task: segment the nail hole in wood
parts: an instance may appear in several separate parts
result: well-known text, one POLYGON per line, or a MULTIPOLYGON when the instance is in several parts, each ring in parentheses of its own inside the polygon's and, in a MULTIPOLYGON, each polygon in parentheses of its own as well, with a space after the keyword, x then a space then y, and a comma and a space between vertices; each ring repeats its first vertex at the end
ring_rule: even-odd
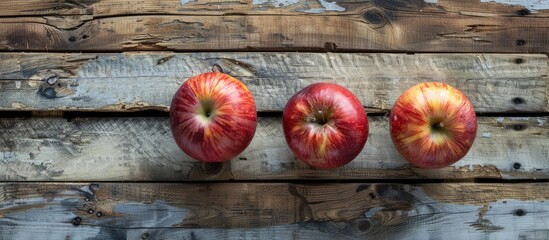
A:
POLYGON ((520 39, 516 41, 516 45, 521 46, 525 45, 526 43, 526 41, 521 39, 520 39))
POLYGON ((92 209, 88 209, 88 211, 86 211, 90 214, 93 214, 94 212, 94 210, 92 209))
POLYGON ((205 173, 209 175, 215 175, 221 172, 223 168, 223 163, 219 162, 216 162, 212 163, 203 163, 202 168, 205 173))
POLYGON ((513 168, 517 170, 521 168, 521 164, 519 163, 514 163, 513 166, 513 168))
POLYGON ((75 42, 76 41, 76 37, 75 36, 71 36, 70 38, 69 36, 69 41, 71 42, 75 42))
POLYGON ((517 216, 522 216, 526 215, 526 211, 522 209, 518 209, 513 213, 517 216))
POLYGON ((523 9, 516 11, 516 14, 521 16, 525 16, 530 14, 532 12, 528 9, 523 9))
POLYGON ((519 105, 517 104, 521 104, 525 103, 525 100, 523 98, 519 97, 516 97, 512 99, 512 101, 513 103, 519 105))
POLYGON ((524 63, 524 59, 520 58, 517 58, 513 61, 517 64, 521 64, 524 63))
POLYGON ((148 239, 149 238, 149 234, 145 232, 142 236, 142 239, 148 239))
POLYGON ((79 226, 81 224, 82 220, 80 217, 74 217, 76 218, 72 219, 71 223, 75 226, 79 226))
POLYGON ((514 126, 513 124, 513 129, 516 131, 521 131, 527 128, 526 127, 526 126, 522 124, 515 124, 514 126))
POLYGON ((102 217, 103 216, 102 212, 97 212, 96 215, 98 218, 102 217))

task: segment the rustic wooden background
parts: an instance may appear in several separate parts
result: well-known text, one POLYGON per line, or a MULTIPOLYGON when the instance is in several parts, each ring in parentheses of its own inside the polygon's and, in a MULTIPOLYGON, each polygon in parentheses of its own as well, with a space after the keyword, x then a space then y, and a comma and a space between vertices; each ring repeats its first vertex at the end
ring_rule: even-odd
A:
POLYGON ((0 239, 378 239, 529 239, 549 239, 549 99, 548 94, 549 2, 542 0, 241 0, 0 0, 0 195, 0 239), (220 164, 202 164, 185 156, 172 139, 168 121, 169 105, 175 90, 189 77, 216 67, 244 82, 256 97, 259 119, 258 130, 250 146, 234 160, 220 164), (408 86, 425 81, 442 81, 458 87, 471 99, 478 114, 479 128, 475 144, 464 160, 444 169, 426 170, 410 166, 395 150, 390 139, 387 116, 395 100, 408 86), (362 153, 352 163, 337 169, 312 169, 295 158, 284 141, 280 116, 288 98, 306 85, 322 81, 338 83, 355 93, 369 114, 370 136, 362 153))

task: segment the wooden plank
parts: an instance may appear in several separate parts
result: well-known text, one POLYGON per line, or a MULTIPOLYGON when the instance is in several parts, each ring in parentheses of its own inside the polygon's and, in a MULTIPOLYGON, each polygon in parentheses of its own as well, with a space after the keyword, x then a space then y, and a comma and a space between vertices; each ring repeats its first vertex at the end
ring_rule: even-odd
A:
POLYGON ((457 239, 546 239, 549 235, 547 223, 549 219, 549 183, 518 184, 476 184, 458 183, 411 185, 387 184, 359 184, 355 183, 307 185, 282 183, 268 184, 246 183, 190 184, 111 183, 89 184, 49 184, 2 183, 0 187, 0 239, 28 239, 39 235, 43 239, 232 239, 399 239, 444 239, 448 234, 457 239))
POLYGON ((41 51, 99 51, 172 50, 183 51, 212 50, 252 50, 256 51, 271 50, 291 51, 298 50, 333 51, 373 51, 424 52, 496 52, 519 53, 542 53, 549 52, 549 26, 545 17, 514 16, 472 16, 453 13, 422 11, 426 3, 408 5, 396 4, 403 9, 387 9, 374 7, 359 13, 345 13, 343 8, 334 3, 314 11, 322 12, 329 9, 338 15, 318 15, 314 13, 303 15, 270 14, 266 15, 249 15, 245 12, 218 16, 198 15, 180 15, 136 13, 95 18, 91 15, 9 17, 0 19, 0 50, 41 51))
POLYGON ((10 17, 0 19, 0 50, 69 51, 172 50, 192 51, 201 50, 307 50, 330 51, 339 50, 425 52, 491 52, 544 53, 549 51, 549 27, 546 20, 548 7, 542 4, 524 5, 510 5, 498 3, 484 3, 469 0, 463 3, 448 3, 444 1, 364 1, 266 0, 244 1, 190 1, 186 0, 162 2, 151 0, 137 2, 123 1, 115 3, 108 1, 62 2, 50 0, 38 3, 32 1, 5 7, 1 13, 10 17))
POLYGON ((546 118, 535 117, 521 118, 505 118, 479 117, 478 135, 473 147, 464 159, 450 167, 436 170, 427 170, 411 167, 398 153, 390 140, 387 117, 369 117, 370 135, 364 150, 353 162, 336 169, 313 169, 295 158, 284 141, 280 118, 264 117, 259 120, 257 132, 249 147, 242 153, 229 162, 205 165, 186 156, 176 145, 170 132, 167 118, 104 118, 74 119, 69 122, 64 119, 49 118, 20 120, 16 119, 0 119, 0 181, 192 181, 213 180, 334 179, 418 179, 425 178, 448 179, 489 178, 502 179, 549 179, 549 125, 546 118))
POLYGON ((225 72, 242 80, 254 94, 258 111, 282 111, 288 99, 300 89, 312 83, 322 81, 339 83, 354 92, 369 112, 387 112, 402 92, 413 84, 428 81, 442 81, 459 88, 471 99, 477 112, 506 112, 511 111, 534 112, 544 112, 548 110, 547 85, 547 56, 524 54, 414 54, 306 53, 268 53, 264 52, 242 53, 149 53, 111 54, 9 53, 0 54, 0 108, 4 110, 84 110, 107 111, 133 111, 151 109, 167 111, 173 95, 182 82, 191 76, 211 70, 216 65, 221 67, 225 72))
POLYGON ((543 1, 529 2, 523 2, 512 0, 482 0, 442 1, 433 0, 421 1, 400 1, 344 0, 324 1, 302 0, 293 1, 267 0, 245 1, 221 0, 216 1, 208 0, 142 0, 138 3, 128 0, 63 1, 46 0, 15 0, 0 9, 0 16, 56 16, 79 15, 90 15, 96 18, 100 17, 141 14, 199 15, 270 15, 274 14, 297 15, 308 15, 312 14, 319 15, 358 14, 371 10, 380 9, 386 11, 392 11, 414 13, 437 13, 458 14, 474 16, 520 16, 533 15, 537 17, 547 16, 549 5, 543 1))

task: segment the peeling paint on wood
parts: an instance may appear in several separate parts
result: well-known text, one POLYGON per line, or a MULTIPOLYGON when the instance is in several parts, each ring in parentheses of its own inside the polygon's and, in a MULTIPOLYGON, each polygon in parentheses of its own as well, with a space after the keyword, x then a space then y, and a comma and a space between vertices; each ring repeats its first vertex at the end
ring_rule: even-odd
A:
POLYGON ((482 0, 480 1, 484 3, 487 2, 495 2, 508 5, 517 5, 522 6, 534 13, 543 10, 549 10, 549 2, 545 0, 482 0))
POLYGON ((274 7, 284 7, 289 6, 293 4, 295 4, 299 2, 299 0, 253 0, 252 4, 257 5, 265 4, 269 4, 273 6, 274 7))

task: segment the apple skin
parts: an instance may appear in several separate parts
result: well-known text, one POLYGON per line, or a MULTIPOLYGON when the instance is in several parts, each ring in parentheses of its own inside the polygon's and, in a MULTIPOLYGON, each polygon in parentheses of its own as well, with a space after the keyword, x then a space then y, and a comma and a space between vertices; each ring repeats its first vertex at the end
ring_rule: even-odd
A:
POLYGON ((173 97, 170 109, 170 125, 173 136, 177 144, 186 154, 195 159, 206 162, 220 162, 229 160, 242 152, 250 143, 255 133, 257 125, 257 113, 254 98, 246 86, 238 80, 226 74, 218 72, 209 72, 192 77, 182 84, 173 97))
POLYGON ((470 149, 476 137, 477 123, 474 107, 466 96, 458 89, 444 83, 434 82, 428 82, 415 85, 406 90, 397 100, 390 114, 390 134, 395 147, 402 156, 413 165, 423 168, 432 169, 446 167, 462 159, 470 149))
POLYGON ((342 166, 356 158, 363 148, 367 140, 369 129, 367 115, 362 105, 353 93, 341 86, 330 83, 315 83, 304 88, 291 97, 284 109, 283 116, 283 130, 286 141, 292 152, 302 161, 315 168, 334 168, 342 166))

